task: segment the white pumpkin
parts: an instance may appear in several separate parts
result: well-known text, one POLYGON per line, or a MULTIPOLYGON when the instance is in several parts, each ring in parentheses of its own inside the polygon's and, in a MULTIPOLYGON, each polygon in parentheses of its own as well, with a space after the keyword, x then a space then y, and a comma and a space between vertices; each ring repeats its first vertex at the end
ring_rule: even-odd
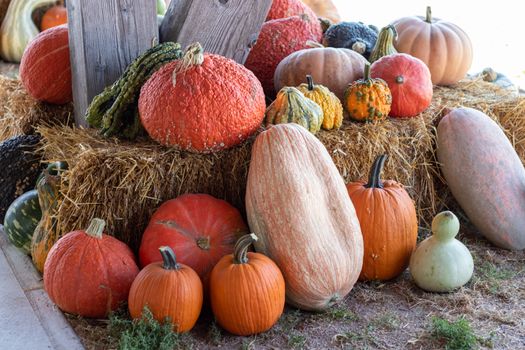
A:
POLYGON ((411 258, 409 268, 412 276, 416 284, 422 289, 432 292, 449 292, 466 284, 471 278, 473 273, 474 267, 472 256, 468 249, 459 240, 455 239, 460 227, 458 218, 451 211, 445 211, 435 216, 432 223, 432 229, 433 235, 419 244, 411 258))

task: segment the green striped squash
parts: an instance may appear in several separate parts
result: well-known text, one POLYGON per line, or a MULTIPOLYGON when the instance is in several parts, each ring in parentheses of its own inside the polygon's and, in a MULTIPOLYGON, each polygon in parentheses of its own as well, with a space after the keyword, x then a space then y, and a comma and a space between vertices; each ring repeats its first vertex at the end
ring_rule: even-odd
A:
POLYGON ((13 201, 6 213, 4 220, 4 230, 10 242, 23 251, 28 254, 30 253, 32 237, 35 229, 41 218, 42 214, 38 198, 38 194, 36 190, 32 190, 25 193, 13 201))
POLYGON ((266 124, 272 124, 295 123, 301 125, 314 134, 320 130, 324 118, 322 108, 315 102, 305 97, 303 93, 294 87, 284 87, 279 92, 276 98, 267 109, 266 114, 266 124))

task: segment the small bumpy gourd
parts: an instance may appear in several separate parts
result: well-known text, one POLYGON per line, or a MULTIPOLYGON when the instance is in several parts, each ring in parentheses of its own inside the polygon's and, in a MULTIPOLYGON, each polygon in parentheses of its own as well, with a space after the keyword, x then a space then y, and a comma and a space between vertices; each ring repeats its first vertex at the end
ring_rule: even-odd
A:
POLYGON ((318 104, 321 108, 323 112, 323 116, 322 129, 328 130, 337 129, 341 127, 343 119, 343 108, 340 99, 326 87, 318 84, 314 84, 313 79, 311 75, 307 75, 307 83, 297 86, 298 90, 302 92, 304 96, 318 104))
POLYGON ((293 87, 284 87, 279 92, 276 98, 268 108, 266 112, 266 123, 269 124, 295 123, 302 126, 314 134, 319 131, 324 119, 323 111, 317 103, 305 97, 301 91, 293 87))
POLYGON ((472 276, 474 267, 472 257, 468 249, 459 241, 455 238, 459 230, 459 220, 451 211, 445 211, 436 215, 432 223, 432 229, 433 235, 422 242, 417 248, 411 258, 410 265, 410 272, 416 284, 421 288, 427 291, 434 292, 449 292, 466 284, 472 276))

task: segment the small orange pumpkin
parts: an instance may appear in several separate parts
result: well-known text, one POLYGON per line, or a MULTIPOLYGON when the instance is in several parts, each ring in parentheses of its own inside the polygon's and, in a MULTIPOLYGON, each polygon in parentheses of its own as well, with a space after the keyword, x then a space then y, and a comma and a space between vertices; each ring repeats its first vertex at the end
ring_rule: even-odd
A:
POLYGON ((194 326, 201 312, 203 301, 203 287, 200 279, 196 272, 188 266, 177 262, 175 254, 169 246, 163 246, 159 248, 164 262, 154 262, 145 267, 138 275, 132 285, 129 293, 128 304, 130 314, 133 319, 141 318, 144 307, 148 307, 156 320, 163 323, 168 318, 173 324, 174 331, 181 333, 188 331, 194 326))
POLYGON ((379 78, 370 78, 370 63, 365 64, 364 78, 354 82, 347 88, 343 102, 343 106, 351 118, 358 121, 364 121, 381 120, 386 119, 390 111, 392 100, 392 96, 389 87, 385 81, 379 78))
POLYGON ((230 254, 223 257, 214 268, 211 274, 210 284, 212 309, 218 323, 229 332, 233 334, 244 336, 260 333, 269 329, 277 322, 283 311, 285 302, 285 284, 283 275, 277 265, 265 255, 258 253, 246 252, 251 244, 257 240, 257 236, 253 234, 242 236, 237 242, 234 254, 230 254))
POLYGON ((55 5, 47 10, 43 15, 40 28, 41 28, 41 31, 67 23, 67 8, 62 5, 55 5))
POLYGON ((368 183, 361 181, 351 183, 347 185, 347 189, 355 208, 361 227, 364 243, 364 255, 363 266, 360 276, 360 280, 389 280, 401 274, 409 264, 411 255, 416 246, 418 229, 418 225, 415 207, 412 200, 401 183, 391 180, 381 181, 380 177, 387 155, 382 155, 375 160, 369 175, 368 183))

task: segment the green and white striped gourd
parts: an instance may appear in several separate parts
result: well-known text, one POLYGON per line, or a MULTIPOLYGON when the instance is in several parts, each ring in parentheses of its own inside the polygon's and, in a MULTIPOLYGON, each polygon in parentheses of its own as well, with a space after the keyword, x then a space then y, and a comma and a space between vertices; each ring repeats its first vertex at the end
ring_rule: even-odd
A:
POLYGON ((4 230, 10 242, 25 253, 29 255, 31 248, 31 242, 33 234, 41 218, 42 214, 39 203, 37 190, 32 190, 25 193, 13 201, 6 213, 4 220, 4 230))

